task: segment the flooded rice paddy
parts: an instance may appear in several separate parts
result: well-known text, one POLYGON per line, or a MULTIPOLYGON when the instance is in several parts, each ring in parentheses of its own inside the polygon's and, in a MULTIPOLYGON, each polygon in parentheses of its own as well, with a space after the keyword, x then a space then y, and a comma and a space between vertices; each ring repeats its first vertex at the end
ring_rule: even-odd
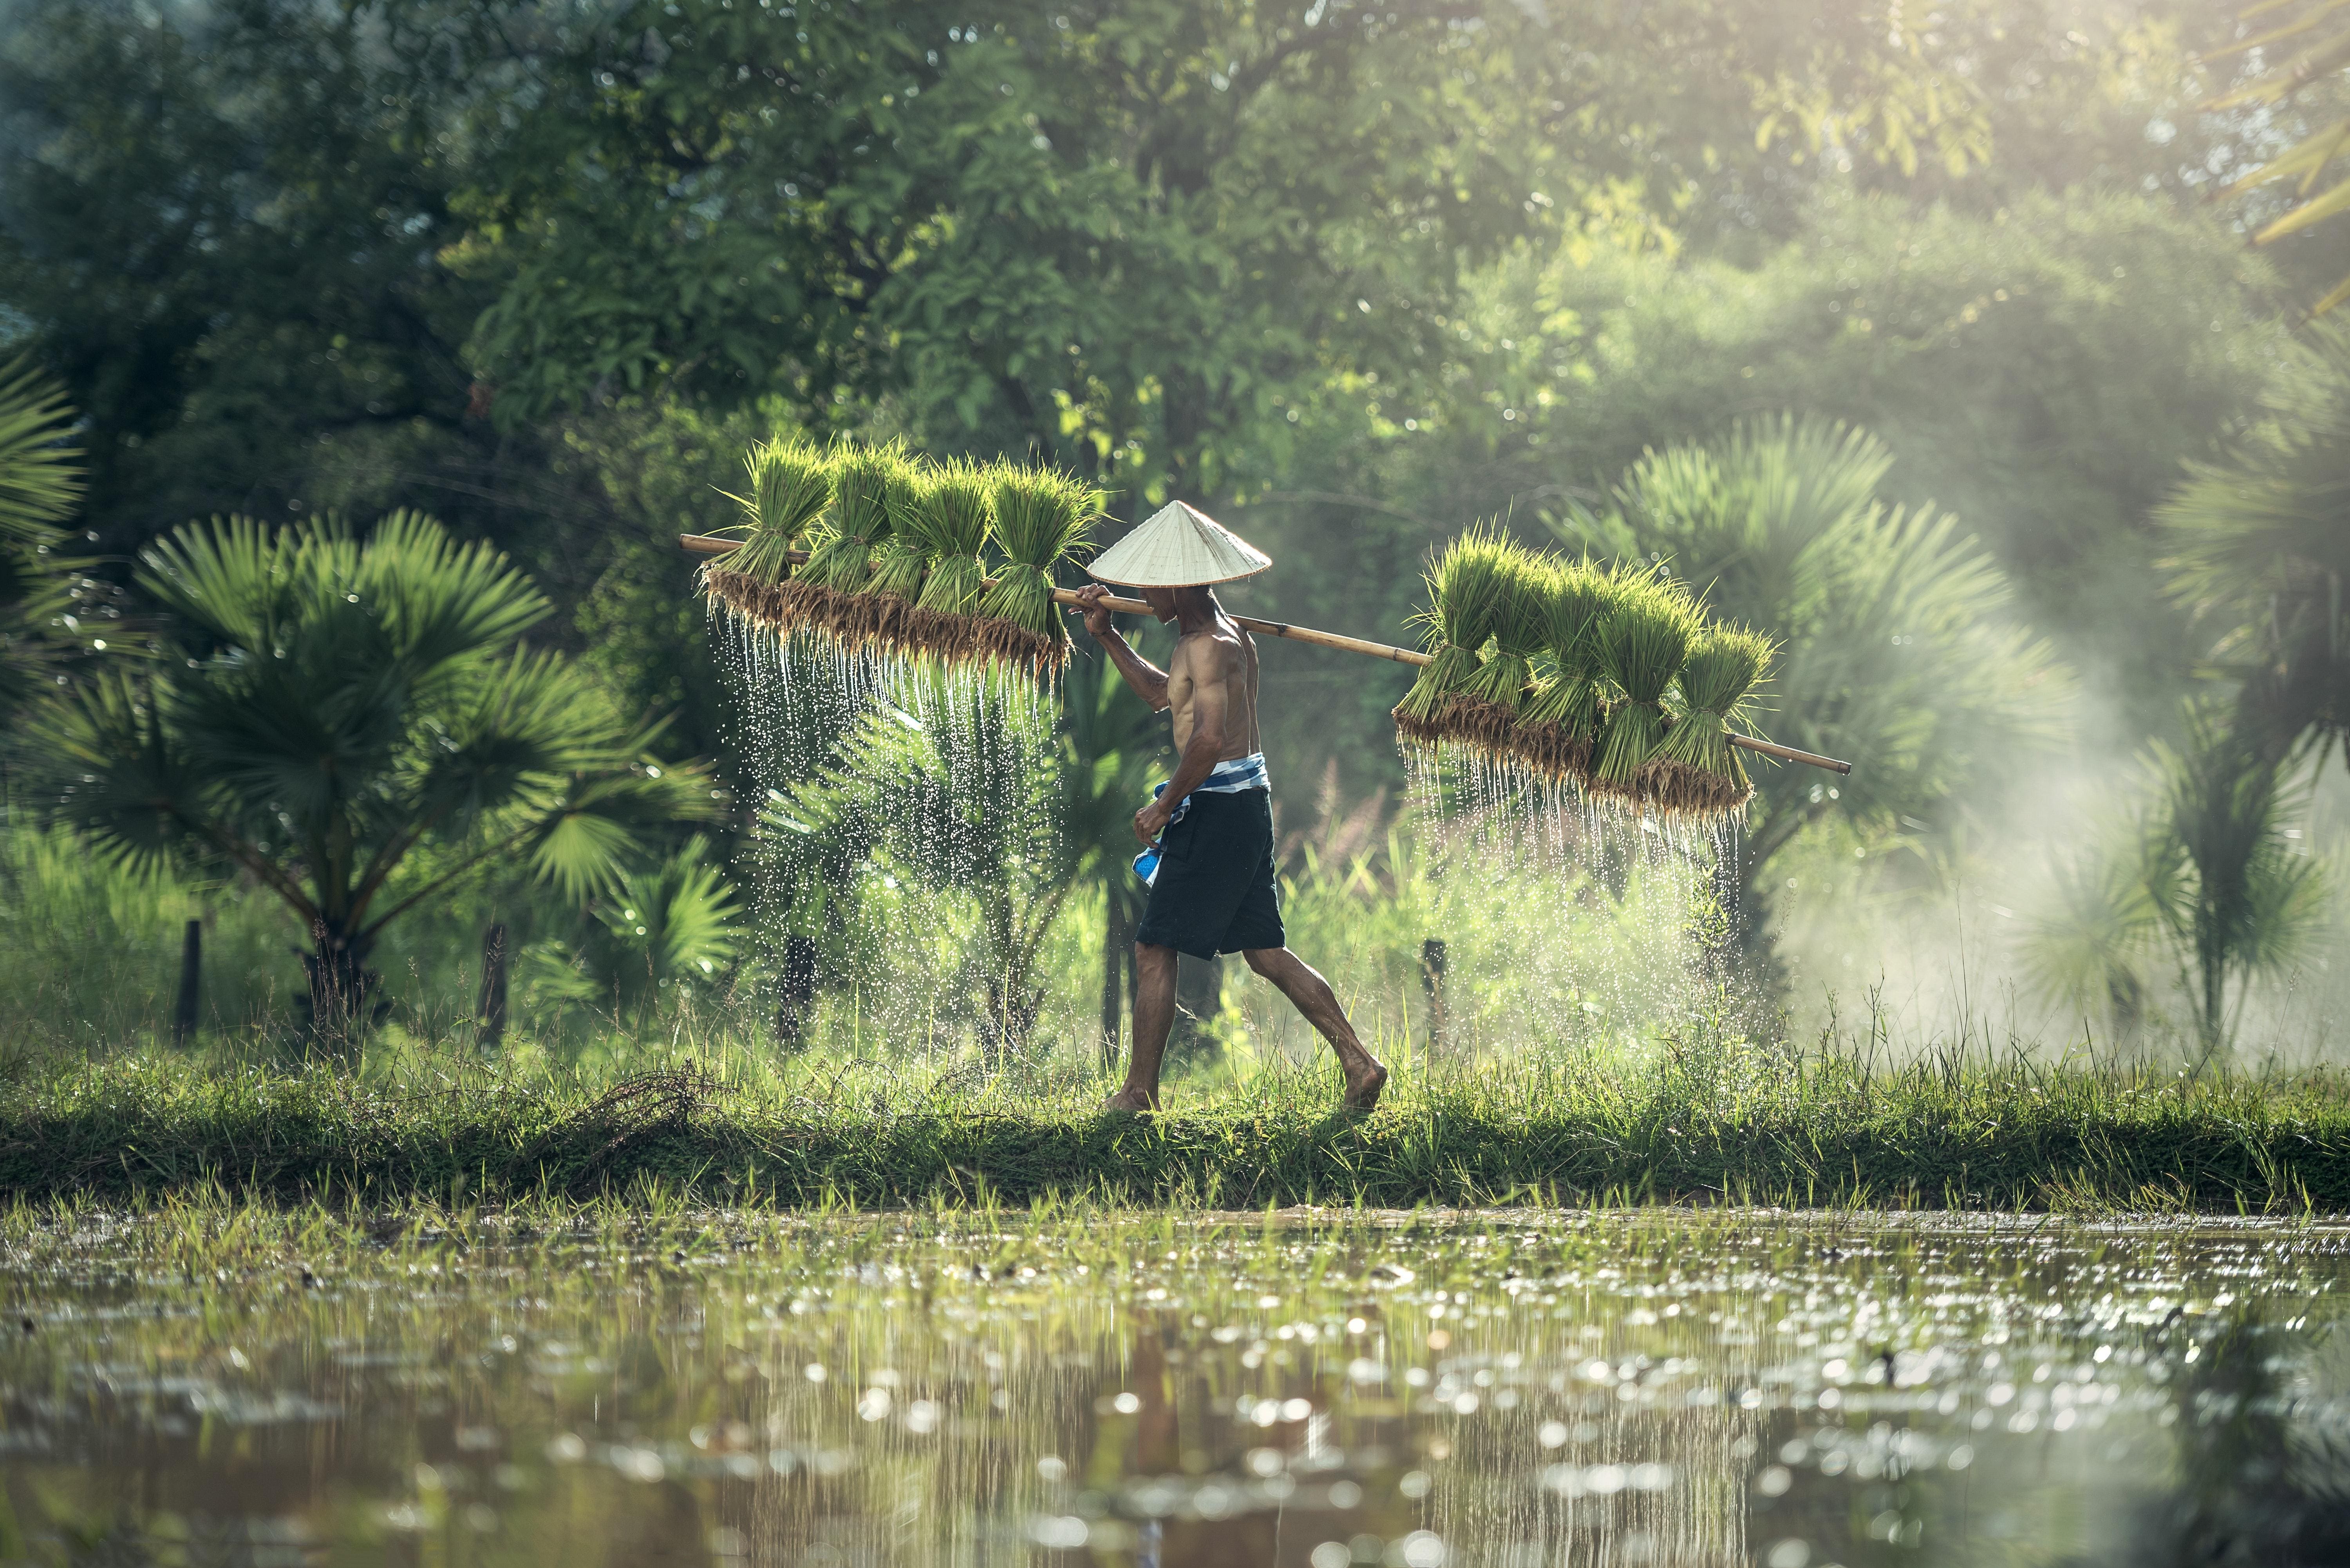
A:
POLYGON ((37 1563, 634 1564, 1595 1564, 2335 1563, 2350 1560, 2350 1366, 2340 1334, 2350 1231, 2256 1221, 2094 1225, 2040 1218, 1804 1217, 1764 1213, 1180 1216, 1075 1213, 624 1219, 608 1211, 422 1222, 217 1209, 12 1219, 0 1254, 0 1561, 37 1563))

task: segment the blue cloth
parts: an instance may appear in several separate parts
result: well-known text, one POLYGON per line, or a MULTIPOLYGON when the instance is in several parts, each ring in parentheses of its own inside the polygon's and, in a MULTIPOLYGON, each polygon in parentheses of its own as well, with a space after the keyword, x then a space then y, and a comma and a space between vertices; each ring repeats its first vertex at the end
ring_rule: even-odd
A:
MULTIPOLYGON (((1171 827, 1183 820, 1191 805, 1192 796, 1201 794, 1237 794, 1257 789, 1269 790, 1269 774, 1264 755, 1259 752, 1239 759, 1219 762, 1201 784, 1174 807, 1167 826, 1171 827)), ((1161 857, 1161 846, 1154 844, 1134 858, 1134 871, 1149 886, 1155 882, 1161 857)), ((1164 781, 1153 788, 1152 800, 1159 798, 1169 785, 1164 781)))

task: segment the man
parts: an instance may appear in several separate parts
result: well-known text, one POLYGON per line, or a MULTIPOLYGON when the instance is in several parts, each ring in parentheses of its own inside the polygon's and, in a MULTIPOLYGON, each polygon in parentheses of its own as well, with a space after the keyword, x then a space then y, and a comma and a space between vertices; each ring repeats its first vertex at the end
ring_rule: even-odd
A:
POLYGON ((1179 760, 1173 775, 1134 818, 1134 832, 1146 849, 1136 864, 1151 888, 1136 945, 1138 977, 1131 1056, 1126 1083, 1103 1108, 1138 1112, 1156 1110, 1160 1064, 1174 1015, 1179 952, 1204 959, 1237 950, 1252 970, 1279 989, 1331 1045, 1346 1075, 1346 1106, 1366 1113, 1375 1106, 1388 1075, 1359 1042, 1326 979, 1287 950, 1278 902, 1269 789, 1257 719, 1258 666, 1253 642, 1223 611, 1210 586, 1264 570, 1270 559, 1190 506, 1177 501, 1163 509, 1093 564, 1097 582, 1079 590, 1085 627, 1107 653, 1130 688, 1156 709, 1170 710, 1179 760), (1160 623, 1175 622, 1180 639, 1164 671, 1141 658, 1115 628, 1104 582, 1137 587, 1160 623))

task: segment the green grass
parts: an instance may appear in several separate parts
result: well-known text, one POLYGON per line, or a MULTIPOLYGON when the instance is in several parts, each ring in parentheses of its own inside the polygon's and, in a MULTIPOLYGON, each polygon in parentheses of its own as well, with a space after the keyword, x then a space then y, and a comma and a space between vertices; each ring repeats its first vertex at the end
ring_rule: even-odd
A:
POLYGON ((1388 1102, 1366 1123, 1337 1117, 1335 1076, 1282 1064, 1178 1082, 1155 1121, 1100 1117, 1089 1108, 1107 1085, 1079 1068, 1017 1067, 985 1076, 967 1059, 936 1071, 819 1052, 778 1062, 721 1039, 644 1051, 622 1071, 555 1066, 527 1053, 491 1064, 453 1047, 387 1049, 353 1072, 152 1050, 14 1059, 0 1087, 0 1191, 36 1200, 72 1194, 130 1199, 209 1188, 285 1201, 684 1193, 707 1202, 865 1207, 1062 1197, 1178 1206, 1734 1203, 1833 1207, 2306 1213, 2350 1211, 2350 1080, 2331 1073, 2253 1079, 1943 1052, 1896 1065, 1849 1042, 1802 1049, 1753 1044, 1708 1029, 1640 1060, 1609 1052, 1545 1052, 1479 1065, 1400 1060, 1388 1102))

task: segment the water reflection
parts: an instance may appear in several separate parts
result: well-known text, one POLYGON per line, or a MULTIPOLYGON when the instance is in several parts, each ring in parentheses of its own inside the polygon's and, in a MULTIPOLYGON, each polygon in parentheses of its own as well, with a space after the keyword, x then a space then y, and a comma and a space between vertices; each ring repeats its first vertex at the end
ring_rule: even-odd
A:
POLYGON ((731 1214, 664 1224, 483 1222, 387 1239, 360 1220, 259 1221, 230 1212, 15 1225, 0 1241, 0 1562, 972 1564, 1402 1565, 2350 1563, 2350 1367, 2337 1334, 2350 1236, 2330 1227, 2204 1223, 2139 1228, 1908 1218, 1877 1222, 1731 1213, 1636 1218, 1524 1213, 1443 1217, 897 1216, 814 1223, 731 1214))

